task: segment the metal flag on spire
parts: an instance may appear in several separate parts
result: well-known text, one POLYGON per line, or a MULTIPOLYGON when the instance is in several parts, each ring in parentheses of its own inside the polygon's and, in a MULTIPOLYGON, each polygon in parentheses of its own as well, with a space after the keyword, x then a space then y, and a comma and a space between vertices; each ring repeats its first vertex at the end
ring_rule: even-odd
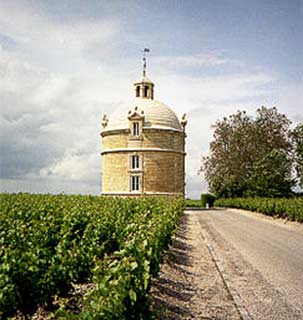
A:
POLYGON ((143 75, 145 78, 146 74, 146 53, 150 52, 150 49, 148 48, 144 48, 143 51, 143 75))

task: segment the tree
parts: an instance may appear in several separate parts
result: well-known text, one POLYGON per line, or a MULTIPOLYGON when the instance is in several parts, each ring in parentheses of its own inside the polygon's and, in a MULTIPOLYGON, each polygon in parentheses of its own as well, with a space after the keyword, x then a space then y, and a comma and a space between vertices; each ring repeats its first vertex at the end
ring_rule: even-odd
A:
POLYGON ((248 189, 245 193, 245 196, 272 197, 283 197, 292 195, 291 188, 297 182, 291 177, 292 169, 292 164, 289 160, 287 155, 285 152, 274 149, 274 150, 268 153, 260 160, 254 163, 251 175, 247 181, 247 185, 248 189))
MULTIPOLYGON (((290 120, 284 115, 279 113, 275 107, 271 108, 262 107, 257 110, 257 114, 255 119, 247 115, 245 111, 239 111, 235 114, 216 122, 214 126, 214 139, 210 144, 210 154, 202 159, 201 173, 203 172, 208 182, 210 191, 219 197, 228 197, 245 196, 253 184, 252 178, 256 169, 256 164, 264 158, 267 162, 272 158, 265 158, 265 157, 274 150, 284 152, 288 160, 291 147, 290 141, 288 135, 290 120)), ((284 177, 288 181, 288 175, 284 177)))
POLYGON ((293 147, 293 151, 295 166, 296 171, 299 182, 300 187, 303 189, 303 121, 296 126, 294 130, 291 131, 290 136, 292 141, 293 147))

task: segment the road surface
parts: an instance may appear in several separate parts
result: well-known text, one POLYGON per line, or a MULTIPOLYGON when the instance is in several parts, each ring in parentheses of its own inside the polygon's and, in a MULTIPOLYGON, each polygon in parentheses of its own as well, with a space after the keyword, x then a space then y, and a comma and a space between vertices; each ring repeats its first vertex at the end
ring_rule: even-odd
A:
POLYGON ((201 233, 218 258, 220 264, 228 278, 229 286, 238 294, 241 303, 249 315, 251 319, 260 319, 265 320, 269 319, 282 320, 303 319, 303 234, 300 230, 293 227, 289 227, 253 213, 249 213, 238 210, 210 210, 192 211, 200 225, 201 233))

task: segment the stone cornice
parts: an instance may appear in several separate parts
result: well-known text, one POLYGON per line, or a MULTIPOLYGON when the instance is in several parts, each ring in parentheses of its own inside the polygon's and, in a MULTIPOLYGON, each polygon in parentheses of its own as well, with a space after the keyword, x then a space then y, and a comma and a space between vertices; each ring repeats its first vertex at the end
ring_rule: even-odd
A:
POLYGON ((175 153, 185 155, 187 154, 184 151, 172 149, 153 148, 146 148, 142 147, 144 148, 117 148, 105 150, 102 151, 101 154, 102 155, 110 153, 114 153, 137 152, 162 152, 175 153))
POLYGON ((101 137, 107 136, 109 135, 113 135, 121 133, 128 133, 126 134, 130 133, 130 129, 128 128, 124 129, 117 129, 109 130, 105 130, 100 133, 101 137))
MULTIPOLYGON (((174 133, 181 134, 186 136, 186 133, 183 131, 176 129, 172 128, 160 127, 145 127, 143 126, 142 128, 143 132, 146 131, 169 131, 174 133)), ((124 128, 126 129, 119 129, 105 130, 100 133, 100 134, 102 137, 110 135, 113 135, 121 133, 130 133, 130 129, 128 128, 124 128)))
POLYGON ((101 196, 142 196, 146 195, 147 196, 168 196, 181 197, 185 196, 181 193, 165 192, 103 192, 102 191, 101 196))
POLYGON ((143 132, 144 130, 153 131, 170 131, 176 133, 184 134, 185 133, 184 131, 173 128, 159 127, 144 127, 143 125, 143 132))

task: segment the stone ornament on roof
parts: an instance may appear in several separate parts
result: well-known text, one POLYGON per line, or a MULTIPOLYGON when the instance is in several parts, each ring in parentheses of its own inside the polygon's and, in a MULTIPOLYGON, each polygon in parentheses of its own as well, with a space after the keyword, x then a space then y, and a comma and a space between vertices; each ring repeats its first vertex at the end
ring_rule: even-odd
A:
POLYGON ((184 114, 183 115, 181 120, 181 124, 183 128, 184 131, 185 129, 186 124, 187 126, 187 118, 185 117, 187 117, 186 113, 184 114))
POLYGON ((134 119, 143 119, 144 117, 144 112, 142 109, 140 113, 138 110, 138 106, 137 105, 134 109, 134 111, 129 110, 128 114, 128 118, 129 120, 134 119))
POLYGON ((104 114, 102 121, 102 127, 105 128, 107 127, 108 122, 108 118, 106 114, 104 114))

